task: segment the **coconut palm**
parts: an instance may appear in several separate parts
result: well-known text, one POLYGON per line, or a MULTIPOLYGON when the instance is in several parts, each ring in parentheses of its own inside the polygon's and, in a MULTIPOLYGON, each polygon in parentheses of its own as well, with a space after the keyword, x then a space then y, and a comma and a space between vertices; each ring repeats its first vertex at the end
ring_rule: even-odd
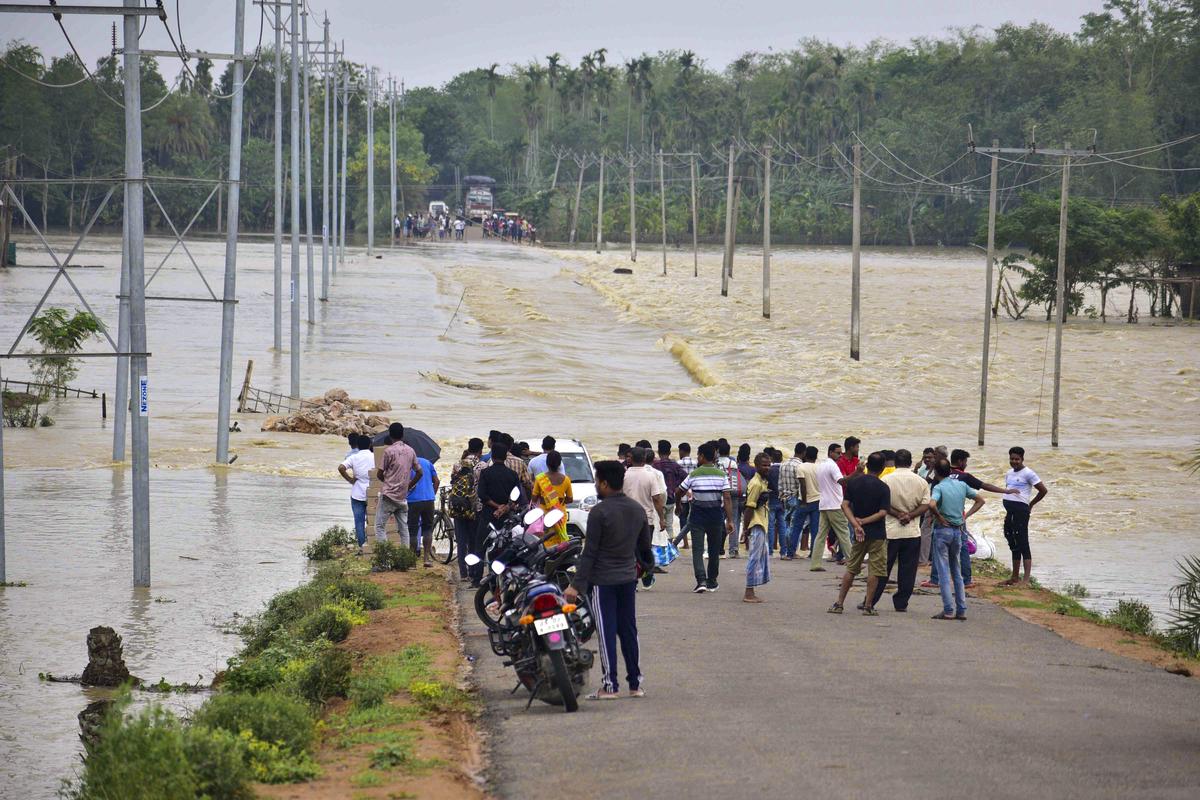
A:
POLYGON ((549 89, 549 94, 547 100, 547 124, 552 133, 553 130, 552 107, 551 100, 557 89, 562 72, 560 65, 562 55, 556 52, 546 57, 547 63, 546 76, 549 89))
POLYGON ((496 92, 502 78, 497 71, 500 65, 494 62, 486 71, 485 77, 489 99, 489 137, 494 141, 495 137, 494 130, 494 107, 496 92))
POLYGON ((639 63, 639 59, 631 59, 624 64, 625 73, 624 71, 625 84, 627 89, 627 114, 626 137, 626 149, 628 150, 630 146, 632 113, 632 106, 634 94, 638 87, 639 83, 639 75, 638 71, 639 63))

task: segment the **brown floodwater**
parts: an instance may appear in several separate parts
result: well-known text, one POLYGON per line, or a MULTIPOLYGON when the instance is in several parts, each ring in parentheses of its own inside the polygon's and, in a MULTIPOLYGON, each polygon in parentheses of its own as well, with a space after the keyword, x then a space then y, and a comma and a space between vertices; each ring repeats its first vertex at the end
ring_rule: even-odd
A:
MULTIPOLYGON (((580 438, 598 458, 612 453, 618 441, 728 439, 789 449, 798 440, 823 446, 854 433, 868 450, 943 444, 972 451, 971 470, 991 483, 1002 480, 1008 447, 1019 443, 1052 492, 1032 523, 1036 572, 1050 587, 1078 581, 1089 587, 1091 606, 1104 609, 1123 596, 1143 599, 1164 619, 1176 558, 1200 552, 1198 483, 1182 466, 1197 437, 1190 425, 1200 393, 1200 327, 1152 323, 1141 297, 1142 325, 1072 319, 1065 334, 1061 445, 1049 447, 1052 340, 1044 319, 998 320, 994 333, 987 447, 976 447, 983 269, 978 251, 944 249, 871 249, 863 255, 862 362, 849 360, 849 257, 845 248, 787 248, 773 259, 773 318, 761 318, 761 253, 749 247, 739 252, 729 298, 719 297, 719 252, 701 253, 701 278, 692 278, 691 254, 672 250, 665 278, 657 252, 643 249, 635 266, 621 247, 603 254, 520 248, 493 241, 380 250, 381 260, 354 249, 312 324, 301 322, 302 393, 313 396, 333 387, 393 404, 392 417, 431 433, 455 454, 468 437, 494 428, 580 438), (634 266, 634 275, 613 275, 616 266, 634 266)), ((239 646, 229 624, 304 577, 302 543, 333 522, 349 523, 345 486, 333 472, 346 447, 337 438, 259 432, 262 416, 238 414, 242 432, 230 436, 236 464, 214 470, 219 305, 157 302, 148 307, 151 403, 152 588, 132 590, 128 464, 111 465, 111 421, 101 421, 98 400, 52 402, 53 428, 4 431, 8 578, 30 585, 0 590, 0 785, 16 796, 50 796, 77 765, 76 715, 90 696, 75 685, 39 682, 37 672, 79 673, 84 665, 87 629, 110 624, 123 635, 130 670, 147 680, 206 681, 239 646)), ((272 352, 271 243, 259 238, 240 247, 234 392, 251 358, 256 386, 284 392, 289 384, 287 303, 283 353, 272 352)), ((84 243, 73 277, 115 332, 120 240, 102 236, 84 243)), ((21 267, 0 275, 0 342, 10 343, 53 272, 21 267)), ((174 255, 151 285, 153 294, 198 296, 205 290, 185 256, 174 255)), ((211 241, 189 245, 213 287, 220 286, 224 244, 211 241)), ((87 361, 75 385, 114 393, 112 360, 87 361)), ((999 499, 991 496, 977 524, 1002 548, 999 499)), ((156 265, 171 242, 148 240, 147 267, 156 265)), ((26 378, 26 364, 6 362, 4 376, 26 378)), ((50 302, 72 307, 69 289, 59 286, 50 302)), ((22 260, 49 264, 22 242, 22 260)), ((1129 295, 1112 294, 1109 307, 1123 309, 1129 295)))

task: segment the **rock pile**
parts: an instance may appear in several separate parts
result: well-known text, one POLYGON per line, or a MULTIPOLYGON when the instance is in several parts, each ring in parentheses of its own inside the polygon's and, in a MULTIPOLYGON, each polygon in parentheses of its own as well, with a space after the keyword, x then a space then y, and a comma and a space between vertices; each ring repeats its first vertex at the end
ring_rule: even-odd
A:
POLYGON ((344 436, 349 434, 372 435, 386 430, 390 422, 388 418, 372 412, 391 411, 390 404, 382 400, 352 399, 343 389, 331 389, 322 396, 305 400, 302 410, 286 415, 268 416, 261 427, 263 431, 293 432, 316 434, 333 434, 344 436))

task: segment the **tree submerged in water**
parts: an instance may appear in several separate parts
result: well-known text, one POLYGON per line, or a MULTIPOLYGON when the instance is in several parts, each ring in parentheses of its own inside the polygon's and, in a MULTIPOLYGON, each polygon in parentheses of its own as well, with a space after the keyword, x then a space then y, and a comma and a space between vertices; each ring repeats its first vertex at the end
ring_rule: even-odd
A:
POLYGON ((105 331, 102 322, 90 312, 76 311, 72 315, 64 308, 52 307, 35 317, 30 323, 28 332, 42 345, 42 354, 64 354, 60 356, 30 358, 30 365, 35 381, 42 384, 41 397, 48 397, 55 387, 64 387, 78 375, 80 362, 78 358, 71 358, 69 354, 78 353, 88 339, 105 331))

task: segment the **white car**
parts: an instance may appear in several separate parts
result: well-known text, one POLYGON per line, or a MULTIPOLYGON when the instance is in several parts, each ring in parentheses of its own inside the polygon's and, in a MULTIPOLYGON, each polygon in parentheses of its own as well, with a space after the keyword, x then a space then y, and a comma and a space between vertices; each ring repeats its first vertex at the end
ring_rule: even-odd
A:
MULTIPOLYGON (((557 439, 556 449, 562 458, 562 468, 572 485, 573 502, 568 505, 567 520, 568 532, 573 536, 582 536, 586 533, 588 513, 598 503, 591 459, 586 448, 580 441, 571 439, 557 439)), ((529 442, 532 446, 540 443, 544 437, 540 436, 517 440, 529 442)))

